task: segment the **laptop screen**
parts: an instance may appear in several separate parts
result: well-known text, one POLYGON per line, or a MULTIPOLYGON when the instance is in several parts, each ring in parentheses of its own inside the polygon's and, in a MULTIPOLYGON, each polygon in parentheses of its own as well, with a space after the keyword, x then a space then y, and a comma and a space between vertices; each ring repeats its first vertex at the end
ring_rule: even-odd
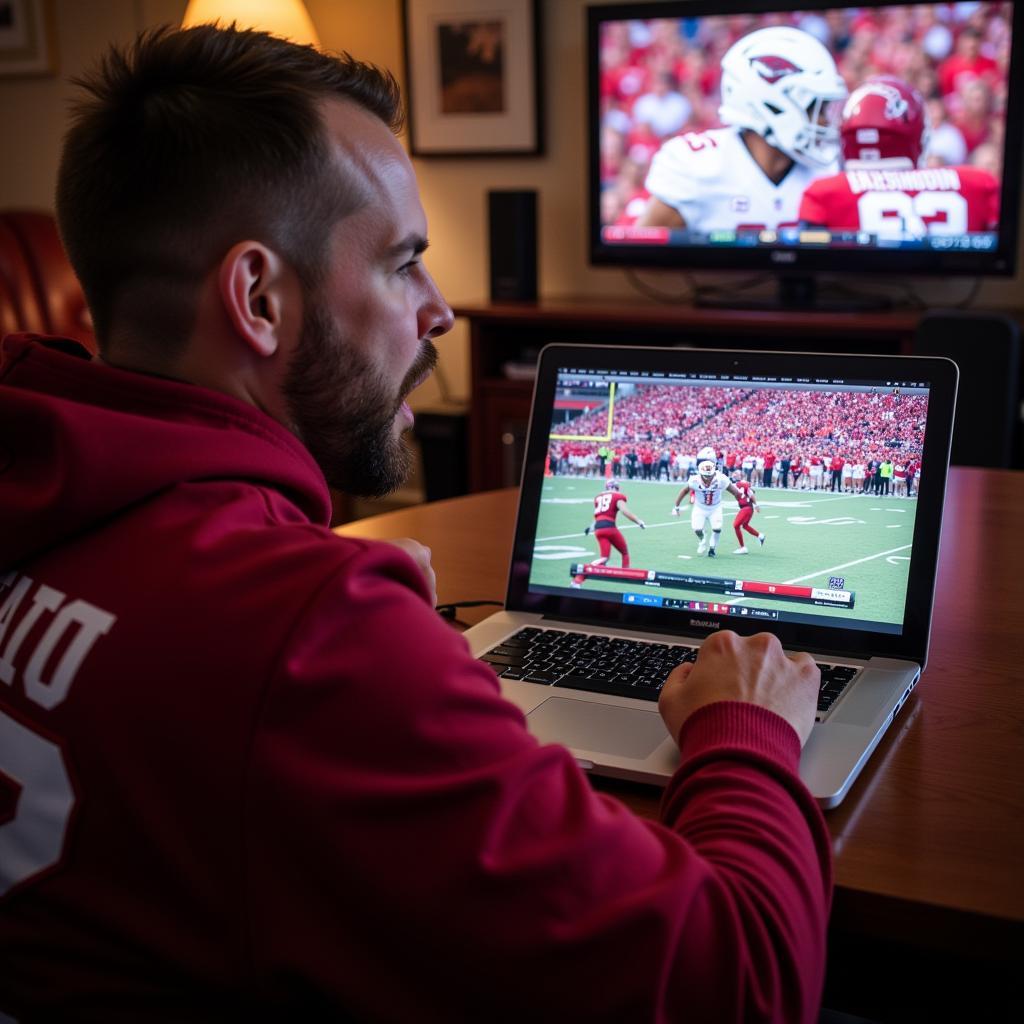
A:
MULTIPOLYGON (((589 602, 610 602, 699 625, 774 629, 786 623, 899 636, 905 628, 919 506, 932 384, 926 361, 864 357, 859 362, 875 372, 851 371, 853 357, 785 357, 774 360, 778 369, 754 365, 717 373, 704 352, 697 363, 676 352, 674 368, 637 368, 637 359, 582 358, 563 346, 547 370, 552 386, 538 389, 531 431, 546 423, 546 451, 531 440, 532 474, 540 478, 527 587, 529 595, 568 598, 584 617, 589 602)), ((927 543, 929 559, 935 557, 937 521, 927 543)), ((946 459, 935 460, 944 479, 946 459)), ((948 451, 948 412, 943 427, 948 451)))

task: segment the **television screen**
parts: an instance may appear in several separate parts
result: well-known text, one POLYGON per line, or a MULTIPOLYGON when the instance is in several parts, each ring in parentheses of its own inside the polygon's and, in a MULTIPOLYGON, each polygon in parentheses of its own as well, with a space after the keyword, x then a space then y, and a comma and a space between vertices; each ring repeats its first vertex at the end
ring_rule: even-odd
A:
POLYGON ((1021 164, 1020 2, 787 5, 726 0, 713 6, 690 2, 590 8, 589 21, 592 261, 636 266, 765 268, 870 272, 1007 274, 1014 272, 1021 164))

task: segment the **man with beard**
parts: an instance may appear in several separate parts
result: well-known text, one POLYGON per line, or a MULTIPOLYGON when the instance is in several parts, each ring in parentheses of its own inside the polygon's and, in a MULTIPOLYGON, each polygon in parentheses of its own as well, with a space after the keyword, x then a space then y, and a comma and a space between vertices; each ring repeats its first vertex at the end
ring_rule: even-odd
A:
POLYGON ((329 531, 328 484, 361 493, 384 493, 404 475, 408 393, 426 376, 453 316, 421 262, 427 227, 410 162, 392 132, 400 104, 393 78, 344 56, 336 59, 262 34, 209 27, 146 34, 87 77, 63 151, 57 188, 60 231, 95 318, 98 358, 65 341, 16 336, 4 342, 0 377, 0 1013, 21 1020, 470 1020, 544 1015, 569 1019, 815 1020, 820 995, 830 883, 828 832, 796 769, 813 721, 818 673, 808 656, 786 657, 774 638, 718 634, 666 683, 659 710, 681 749, 681 766, 667 793, 662 823, 643 821, 592 788, 567 749, 537 744, 493 675, 435 613, 427 552, 338 537, 329 531))

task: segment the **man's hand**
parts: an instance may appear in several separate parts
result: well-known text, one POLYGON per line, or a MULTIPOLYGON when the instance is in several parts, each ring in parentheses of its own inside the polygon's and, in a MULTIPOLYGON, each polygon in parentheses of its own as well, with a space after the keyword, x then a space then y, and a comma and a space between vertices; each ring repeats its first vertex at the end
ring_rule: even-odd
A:
POLYGON ((680 513, 679 507, 676 505, 674 505, 670 513, 674 516, 678 516, 680 513))
POLYGON ((780 715, 795 729, 802 747, 810 736, 816 710, 820 673, 811 657, 804 653, 786 656, 776 636, 765 633, 743 638, 731 631, 721 631, 711 635, 704 641, 696 662, 683 664, 673 670, 664 684, 659 700, 659 710, 672 737, 677 740, 683 723, 698 708, 717 701, 739 701, 757 704, 780 715))
POLYGON ((584 536, 589 536, 589 535, 591 531, 591 525, 589 525, 585 528, 584 532, 584 536))
POLYGON ((638 519, 637 522, 639 526, 642 530, 646 528, 645 523, 642 519, 638 519))
POLYGON ((431 563, 431 549, 411 538, 400 538, 388 542, 399 548, 408 554, 418 566, 428 585, 430 592, 430 602, 432 606, 437 604, 436 583, 436 576, 431 563))

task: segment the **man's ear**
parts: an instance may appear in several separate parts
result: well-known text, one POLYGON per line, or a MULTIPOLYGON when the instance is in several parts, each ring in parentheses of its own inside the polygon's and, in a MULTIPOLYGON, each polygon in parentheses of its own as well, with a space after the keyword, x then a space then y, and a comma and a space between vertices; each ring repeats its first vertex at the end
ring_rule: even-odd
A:
POLYGON ((259 356, 270 357, 280 348, 285 298, 284 288, 287 265, 275 252, 259 242, 248 240, 235 244, 221 261, 218 281, 220 297, 227 315, 238 336, 259 356))

